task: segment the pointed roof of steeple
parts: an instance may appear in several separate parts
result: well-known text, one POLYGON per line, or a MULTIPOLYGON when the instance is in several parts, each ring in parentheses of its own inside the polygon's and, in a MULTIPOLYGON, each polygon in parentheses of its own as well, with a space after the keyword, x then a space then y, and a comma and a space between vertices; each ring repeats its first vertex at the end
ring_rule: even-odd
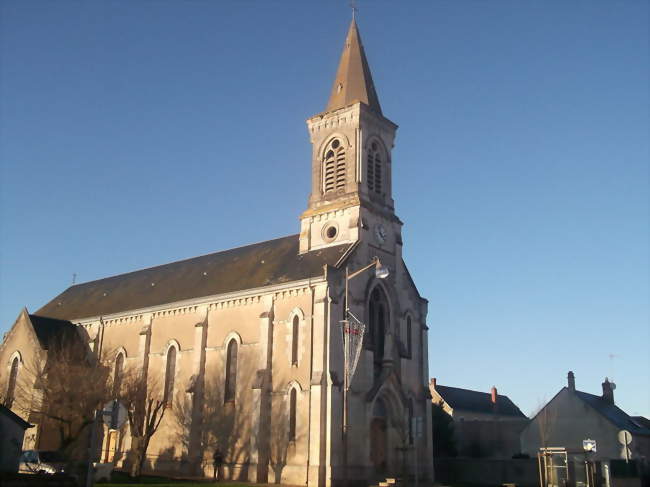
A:
POLYGON ((353 19, 350 25, 334 83, 326 111, 332 111, 349 105, 356 102, 362 102, 378 114, 382 114, 378 98, 355 20, 353 19))

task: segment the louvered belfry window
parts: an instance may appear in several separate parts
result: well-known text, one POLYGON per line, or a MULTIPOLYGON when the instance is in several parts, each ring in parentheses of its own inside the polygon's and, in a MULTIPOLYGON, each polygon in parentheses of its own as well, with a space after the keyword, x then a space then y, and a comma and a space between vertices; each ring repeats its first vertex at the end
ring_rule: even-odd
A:
POLYGON ((373 142, 368 152, 367 161, 367 179, 368 189, 372 192, 380 194, 382 193, 382 172, 381 157, 377 143, 373 142))
POLYGON ((338 139, 334 139, 330 144, 326 152, 324 163, 324 192, 326 193, 345 189, 346 179, 346 166, 345 149, 338 139))

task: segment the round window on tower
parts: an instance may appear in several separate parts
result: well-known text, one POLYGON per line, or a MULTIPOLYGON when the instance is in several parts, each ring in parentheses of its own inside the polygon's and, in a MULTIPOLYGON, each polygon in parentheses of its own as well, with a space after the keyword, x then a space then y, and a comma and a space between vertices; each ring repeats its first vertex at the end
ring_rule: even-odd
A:
POLYGON ((337 238, 338 234, 338 226, 334 223, 328 223, 323 226, 322 235, 323 239, 327 242, 332 242, 337 238))

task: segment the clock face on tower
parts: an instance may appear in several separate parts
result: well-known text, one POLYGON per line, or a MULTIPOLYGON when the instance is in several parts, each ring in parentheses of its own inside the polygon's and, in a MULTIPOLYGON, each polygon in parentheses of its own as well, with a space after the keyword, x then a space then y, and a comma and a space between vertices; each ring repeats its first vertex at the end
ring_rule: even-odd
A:
POLYGON ((387 235, 387 233, 385 228, 382 224, 379 224, 375 225, 374 230, 375 237, 378 243, 381 244, 385 243, 387 235))

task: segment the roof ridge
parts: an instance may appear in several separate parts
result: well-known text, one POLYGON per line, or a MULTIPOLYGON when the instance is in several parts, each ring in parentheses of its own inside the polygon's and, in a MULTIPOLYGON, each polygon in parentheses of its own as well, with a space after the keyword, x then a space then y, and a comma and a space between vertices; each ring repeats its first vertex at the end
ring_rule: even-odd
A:
POLYGON ((133 270, 128 272, 120 273, 97 279, 86 281, 70 286, 64 290, 64 292, 70 289, 118 277, 121 277, 136 273, 159 268, 165 266, 188 261, 217 254, 241 249, 279 240, 286 239, 293 237, 299 237, 299 234, 292 234, 281 237, 278 237, 253 243, 232 247, 223 250, 210 252, 190 257, 180 259, 160 264, 133 270))

